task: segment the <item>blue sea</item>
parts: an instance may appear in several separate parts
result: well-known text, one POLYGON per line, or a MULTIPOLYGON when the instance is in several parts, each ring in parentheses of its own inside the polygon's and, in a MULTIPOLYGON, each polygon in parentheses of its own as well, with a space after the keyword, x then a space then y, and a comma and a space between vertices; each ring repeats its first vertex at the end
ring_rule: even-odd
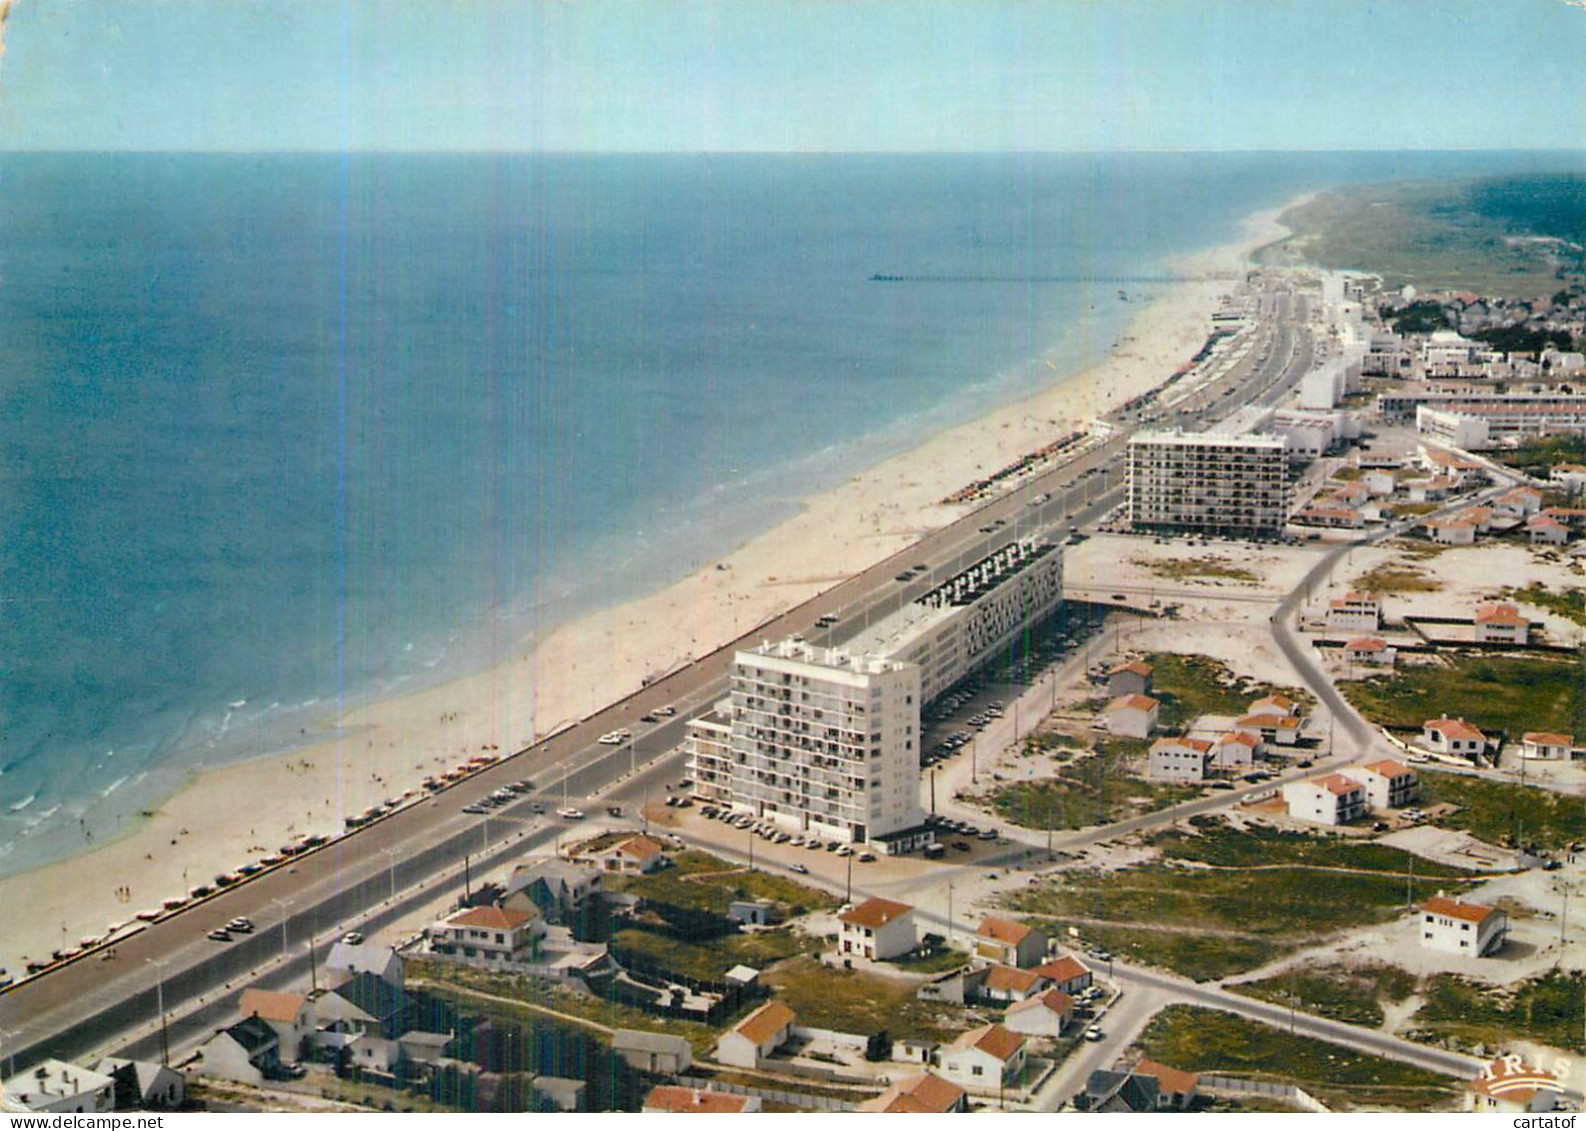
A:
POLYGON ((197 767, 259 756, 307 738, 339 707, 419 687, 523 650, 564 619, 663 586, 793 513, 799 500, 936 431, 1028 393, 1104 354, 1166 257, 1232 239, 1242 216, 1327 184, 1551 166, 1548 155, 653 156, 0 154, 0 873, 67 855, 133 820, 197 767), (875 283, 873 274, 976 277, 980 282, 875 283))

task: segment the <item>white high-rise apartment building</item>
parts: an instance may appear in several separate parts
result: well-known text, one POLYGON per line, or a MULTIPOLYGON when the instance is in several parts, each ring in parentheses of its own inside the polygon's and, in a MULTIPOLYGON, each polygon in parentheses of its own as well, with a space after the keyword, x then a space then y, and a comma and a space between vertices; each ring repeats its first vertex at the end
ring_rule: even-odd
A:
POLYGON ((1274 535, 1282 531, 1289 509, 1286 444, 1282 437, 1269 435, 1151 431, 1139 433, 1130 441, 1128 495, 1130 520, 1135 529, 1193 531, 1232 536, 1274 535))
POLYGON ((861 841, 921 825, 924 816, 918 802, 920 671, 918 665, 788 640, 735 654, 731 680, 731 753, 733 760, 733 807, 771 820, 789 830, 849 841, 861 841))

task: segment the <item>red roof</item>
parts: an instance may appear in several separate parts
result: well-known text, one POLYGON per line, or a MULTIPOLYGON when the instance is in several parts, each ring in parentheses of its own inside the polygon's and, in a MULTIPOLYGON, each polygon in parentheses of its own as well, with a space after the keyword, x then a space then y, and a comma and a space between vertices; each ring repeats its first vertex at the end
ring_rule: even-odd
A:
POLYGON ((1189 1094, 1198 1087, 1198 1074, 1168 1067, 1147 1059, 1142 1059, 1132 1069, 1131 1074, 1151 1076, 1157 1078, 1161 1092, 1169 1094, 1189 1094))
POLYGON ((644 1099, 642 1107, 675 1113, 742 1114, 749 1101, 749 1097, 693 1088, 671 1085, 657 1085, 644 1099))
POLYGON ((950 1112, 961 1102, 966 1093, 964 1088, 928 1072, 918 1076, 901 1080, 877 1097, 858 1105, 858 1110, 873 1113, 937 1114, 950 1112))
POLYGON ((1438 896, 1424 900, 1422 909, 1425 912, 1479 924, 1495 912, 1492 908, 1438 896))
POLYGON ((1159 704, 1156 699, 1140 694, 1133 694, 1122 696, 1109 703, 1106 709, 1107 713, 1124 708, 1131 708, 1149 712, 1157 708, 1159 704))
POLYGON ((1489 623, 1514 625, 1529 624, 1528 618, 1519 615, 1516 606, 1508 604, 1489 604, 1479 607, 1475 615, 1475 622, 1479 624, 1489 623))
POLYGON ((1332 774, 1321 778, 1313 779, 1311 783, 1339 796, 1360 790, 1360 784, 1340 774, 1332 774))
POLYGON ((978 935, 1000 943, 1017 946, 1031 934, 1032 928, 1019 922, 986 916, 977 930, 978 935))
POLYGON ((949 1048, 959 1052, 973 1047, 987 1053, 1003 1063, 1011 1060, 1026 1043, 1025 1038, 1008 1030, 997 1024, 988 1024, 960 1035, 949 1048))
POLYGON ((1089 975, 1090 969, 1073 956, 1067 955, 1043 964, 1034 971, 1056 983, 1062 984, 1089 975))
POLYGON ((1573 746, 1573 737, 1569 735, 1543 732, 1526 732, 1522 737, 1524 742, 1529 742, 1534 744, 1556 746, 1573 746))
POLYGON ((1392 760, 1380 760, 1374 763, 1366 764, 1363 768, 1389 778, 1406 776, 1415 773, 1409 767, 1392 760))
POLYGON ((280 1023, 291 1023, 296 1020, 308 999, 306 995, 298 993, 270 991, 250 988, 241 995, 238 1012, 244 1018, 256 1015, 263 1020, 280 1023))
POLYGON ((1445 717, 1428 721, 1423 725, 1426 730, 1436 729, 1447 738, 1465 740, 1469 739, 1485 741, 1485 736, 1479 728, 1460 719, 1449 719, 1445 717))
POLYGON ((1130 673, 1146 677, 1151 677, 1153 670, 1151 665, 1141 660, 1136 660, 1120 664, 1111 669, 1108 674, 1130 673))
POLYGON ((536 912, 509 909, 486 905, 467 909, 453 914, 444 921, 448 926, 466 926, 497 930, 513 930, 528 922, 536 912))
POLYGON ((986 989, 1027 993, 1046 980, 1038 971, 1020 969, 995 963, 988 970, 985 983, 986 989))
POLYGON ((1049 989, 1042 993, 1010 1005, 1006 1012, 1010 1016, 1038 1007, 1044 1007, 1055 1013, 1066 1015, 1072 1011, 1075 999, 1056 989, 1049 989))
POLYGON ((628 838, 615 846, 612 851, 630 856, 641 861, 647 860, 663 853, 663 846, 646 836, 639 835, 628 838))
POLYGON ((1360 652, 1380 652, 1386 648, 1384 639, 1373 637, 1364 638, 1358 638, 1348 641, 1346 645, 1346 650, 1360 652))
POLYGON ((911 906, 897 902, 879 898, 872 898, 841 914, 839 918, 843 922, 873 929, 881 927, 914 910, 911 906))
POLYGON ((1220 745, 1237 744, 1253 748, 1261 744, 1260 736, 1243 731, 1235 731, 1221 736, 1218 741, 1220 745))
POLYGON ((758 1046, 786 1026, 791 1025, 797 1016, 790 1008, 780 1001, 770 1001, 749 1015, 732 1030, 758 1046))

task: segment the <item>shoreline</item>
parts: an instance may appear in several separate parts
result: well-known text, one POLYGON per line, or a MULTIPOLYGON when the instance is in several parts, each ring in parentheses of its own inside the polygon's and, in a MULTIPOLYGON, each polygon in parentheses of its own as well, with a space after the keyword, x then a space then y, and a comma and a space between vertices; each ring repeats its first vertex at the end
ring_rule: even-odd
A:
POLYGON ((1204 343, 1215 304, 1232 280, 1198 277, 1245 270, 1254 251, 1286 233, 1276 218, 1298 200, 1247 216, 1237 241, 1170 260, 1167 267, 1190 278, 1167 285, 1128 320, 1116 343, 1094 364, 970 421, 947 428, 803 501, 796 515, 747 540, 718 561, 644 596, 587 614, 556 627, 531 651, 435 686, 350 707, 327 721, 328 739, 185 775, 151 813, 76 854, 0 878, 0 901, 36 912, 9 925, 0 948, 0 964, 20 976, 25 957, 39 959, 173 896, 307 833, 338 834, 344 815, 360 812, 480 753, 511 753, 637 689, 646 675, 669 672, 885 557, 968 510, 939 503, 944 496, 1164 381, 1204 343), (229 821, 215 814, 249 814, 229 821))

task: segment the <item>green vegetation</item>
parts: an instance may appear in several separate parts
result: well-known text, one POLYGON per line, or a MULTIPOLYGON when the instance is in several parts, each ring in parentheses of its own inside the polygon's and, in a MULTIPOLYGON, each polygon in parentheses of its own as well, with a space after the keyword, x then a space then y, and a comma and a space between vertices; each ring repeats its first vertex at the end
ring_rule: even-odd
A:
POLYGON ((1535 330, 1522 326, 1494 327, 1476 331, 1471 337, 1488 343, 1495 349, 1510 353, 1523 353, 1540 354, 1550 345, 1562 351, 1570 351, 1573 347, 1573 340, 1567 332, 1535 330))
POLYGON ((922 1002, 914 996, 920 982, 853 970, 831 969, 807 957, 787 962, 762 976, 773 988, 776 995, 795 1011, 801 1025, 865 1034, 884 1029, 893 1036, 949 1040, 973 1024, 959 1005, 922 1002))
POLYGON ((1501 594, 1505 599, 1522 601, 1535 607, 1547 610, 1580 625, 1586 625, 1586 591, 1575 589, 1556 591, 1542 585, 1534 583, 1522 588, 1505 588, 1501 594))
POLYGON ((1400 968, 1382 965, 1368 965, 1359 967, 1326 966, 1227 987, 1238 993, 1283 1005, 1295 1005, 1301 1010, 1347 1023, 1377 1028, 1385 1018, 1381 1006, 1384 1001, 1394 1003, 1406 1000, 1415 990, 1415 977, 1400 968))
POLYGON ((686 941, 661 931, 635 927, 616 931, 611 940, 612 946, 637 957, 641 964, 698 980, 719 983, 728 969, 739 964, 759 969, 777 961, 812 950, 815 945, 807 936, 788 928, 735 933, 693 941, 686 941))
POLYGON ((1426 334, 1450 327, 1441 303, 1433 301, 1419 301, 1402 308, 1390 318, 1394 330, 1401 333, 1421 333, 1426 334))
POLYGON ((1446 180, 1350 187, 1321 194, 1281 217, 1296 235, 1262 251, 1260 258, 1273 263, 1304 261, 1327 267, 1363 270, 1380 274, 1390 289, 1412 284, 1422 291, 1471 290, 1482 294, 1532 298, 1550 296, 1582 273, 1581 254, 1557 240, 1582 243, 1581 177, 1565 175, 1556 177, 1522 176, 1460 181, 1446 180), (1515 237, 1550 237, 1554 240, 1519 239, 1515 237))
POLYGON ((1255 583, 1261 580, 1260 575, 1248 569, 1231 565, 1228 558, 1208 556, 1202 558, 1182 560, 1157 560, 1135 559, 1133 564, 1145 567, 1158 577, 1176 580, 1195 578, 1225 579, 1245 583, 1255 583))
POLYGON ((1310 697, 1302 690, 1237 677, 1223 663, 1204 656, 1154 652, 1146 659, 1153 667, 1152 695, 1161 702, 1160 724, 1165 730, 1181 726, 1204 714, 1242 716, 1252 700, 1272 694, 1283 694, 1300 704, 1309 703, 1310 697))
POLYGON ((1200 788, 1145 781, 1128 775, 1123 763, 1142 757, 1146 743, 1139 740, 1107 739, 1097 753, 1074 758, 1061 775, 999 786, 983 799, 1000 817, 1022 827, 1043 830, 1077 829, 1165 808, 1201 795, 1200 788))
POLYGON ((1355 579, 1354 587, 1384 593, 1430 592, 1440 590, 1443 586, 1438 580, 1429 577, 1416 568, 1389 563, 1372 568, 1355 579))
POLYGON ((1172 831, 1154 839, 1164 861, 1112 872, 1070 871, 1057 883, 1045 883, 1012 893, 1008 903, 1017 911, 1055 921, 1053 928, 1077 924, 1085 935, 1123 957, 1162 966, 1202 981, 1250 970, 1314 942, 1321 934, 1383 921, 1402 913, 1408 899, 1418 900, 1459 884, 1468 873, 1416 860, 1400 850, 1379 844, 1260 828, 1235 830, 1215 819, 1198 819, 1199 835, 1172 831))
POLYGON ((1480 726, 1490 738, 1500 729, 1516 736, 1527 731, 1572 732, 1586 702, 1580 663, 1573 659, 1525 659, 1500 656, 1452 656, 1446 666, 1407 667, 1388 674, 1357 681, 1341 681, 1338 686, 1354 706, 1373 721, 1394 729, 1419 731, 1426 719, 1443 716, 1464 718, 1480 726))
POLYGON ((1431 513, 1439 508, 1440 504, 1432 502, 1407 502, 1395 504, 1392 509, 1395 517, 1404 517, 1422 515, 1431 513))
POLYGON ((1502 461, 1510 466, 1535 474, 1546 474, 1551 467, 1560 464, 1586 464, 1586 436, 1560 434, 1528 440, 1515 450, 1501 454, 1502 461))
POLYGON ((1188 1071, 1214 1071, 1296 1084, 1335 1109, 1363 1106, 1384 1106, 1423 1111, 1447 1104, 1453 1097, 1454 1084, 1449 1077, 1256 1023, 1219 1011, 1175 1004, 1154 1017, 1139 1040, 1147 1056, 1159 1062, 1188 1071))
POLYGON ((784 914, 795 916, 810 910, 830 910, 841 902, 824 891, 764 871, 748 869, 697 850, 689 850, 671 855, 671 866, 645 876, 609 876, 608 888, 664 903, 725 915, 734 900, 767 899, 779 905, 784 914))
POLYGON ((1472 776, 1433 771, 1421 773, 1425 805, 1448 803, 1458 807, 1453 814, 1438 818, 1439 825, 1466 830, 1479 839, 1496 844, 1535 844, 1549 850, 1586 837, 1586 809, 1580 798, 1533 787, 1472 776))
POLYGON ((1453 1038, 1467 1047, 1479 1044, 1489 1048, 1508 1045, 1517 1038, 1533 1040, 1559 1049, 1572 1050, 1580 1046, 1584 1024, 1583 1004, 1586 1000, 1586 973, 1554 969, 1511 986, 1487 986, 1450 973, 1431 976, 1422 989, 1426 1000, 1414 1017, 1417 1039, 1453 1038))

